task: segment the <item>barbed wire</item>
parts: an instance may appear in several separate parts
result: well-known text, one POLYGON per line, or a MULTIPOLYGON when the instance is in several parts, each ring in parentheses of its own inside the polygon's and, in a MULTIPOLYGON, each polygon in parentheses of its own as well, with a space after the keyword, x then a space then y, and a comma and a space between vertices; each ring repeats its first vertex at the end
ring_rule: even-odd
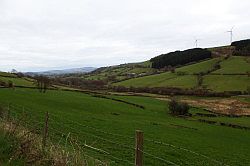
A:
POLYGON ((202 157, 210 160, 221 165, 227 165, 221 162, 211 158, 207 156, 191 150, 181 147, 176 146, 168 143, 157 141, 150 139, 144 139, 144 140, 155 143, 156 144, 158 144, 170 147, 177 149, 178 149, 194 154, 198 156, 201 156, 202 157))
MULTIPOLYGON (((91 146, 87 144, 86 145, 86 141, 83 145, 82 143, 81 145, 97 152, 102 153, 106 155, 111 157, 112 158, 116 160, 123 161, 124 163, 124 161, 129 164, 134 165, 133 163, 132 163, 128 160, 123 159, 116 157, 112 155, 110 154, 112 153, 105 151, 107 150, 102 150, 102 149, 91 146)), ((67 134, 56 129, 52 128, 52 130, 57 132, 61 134, 67 136, 65 135, 70 135, 68 134, 67 134)), ((113 162, 115 162, 114 160, 113 162)))
POLYGON ((157 159, 166 163, 169 164, 176 166, 180 166, 179 165, 175 163, 162 158, 149 153, 142 150, 138 148, 137 147, 138 150, 144 154, 145 154, 153 158, 157 159))

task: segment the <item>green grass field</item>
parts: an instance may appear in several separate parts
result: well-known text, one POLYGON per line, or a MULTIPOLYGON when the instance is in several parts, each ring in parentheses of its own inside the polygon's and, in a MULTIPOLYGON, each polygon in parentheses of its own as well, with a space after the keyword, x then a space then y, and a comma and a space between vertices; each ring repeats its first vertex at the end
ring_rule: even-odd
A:
POLYGON ((218 70, 212 73, 227 74, 245 74, 246 72, 250 72, 250 63, 248 62, 247 61, 247 57, 230 57, 230 58, 226 60, 221 63, 221 69, 218 70))
POLYGON ((4 72, 0 72, 0 76, 14 77, 18 77, 14 74, 4 72))
POLYGON ((157 70, 152 68, 151 67, 151 62, 149 61, 144 61, 146 62, 136 63, 123 64, 121 65, 108 67, 104 68, 97 73, 92 73, 84 75, 82 78, 89 80, 107 80, 109 76, 115 76, 117 81, 130 78, 130 75, 139 76, 142 74, 151 74, 155 72, 157 70))
MULTIPOLYGON (((189 88, 193 88, 197 86, 197 77, 193 75, 198 73, 207 71, 212 68, 215 63, 222 58, 215 58, 209 60, 181 67, 176 69, 176 73, 165 72, 160 74, 131 79, 116 83, 112 84, 115 86, 122 86, 131 87, 129 86, 138 87, 170 87, 189 88), (178 72, 182 72, 188 74, 184 76, 178 74, 178 72)), ((246 74, 250 69, 250 65, 247 61, 246 57, 230 57, 230 58, 221 62, 221 69, 215 71, 210 75, 206 75, 202 78, 204 80, 202 85, 205 86, 211 90, 220 92, 223 91, 246 91, 250 84, 250 78, 246 75, 211 75, 214 74, 246 74)))
POLYGON ((131 87, 129 86, 138 87, 174 87, 187 88, 191 88, 195 86, 197 81, 196 76, 188 75, 182 76, 178 76, 178 75, 174 73, 167 72, 160 74, 147 76, 133 79, 125 80, 127 81, 119 82, 112 85, 117 86, 124 86, 131 87))
POLYGON ((205 72, 211 69, 216 62, 220 60, 220 58, 216 58, 208 60, 205 61, 190 65, 179 68, 176 69, 177 73, 178 71, 182 72, 185 72, 189 74, 193 74, 203 72, 205 72))
POLYGON ((0 75, 0 81, 2 81, 8 83, 9 81, 13 82, 15 86, 22 86, 29 87, 33 87, 35 86, 34 82, 31 81, 33 80, 28 79, 13 77, 1 77, 0 75))
MULTIPOLYGON (((148 153, 144 155, 144 165, 172 165, 163 162, 167 160, 178 165, 222 165, 219 162, 230 165, 250 165, 250 140, 250 131, 208 124, 190 120, 169 116, 166 102, 147 97, 123 96, 109 96, 109 97, 121 99, 136 104, 143 105, 145 109, 140 108, 127 104, 107 99, 99 98, 86 94, 74 92, 56 91, 49 91, 46 93, 40 93, 36 90, 15 88, 15 90, 7 89, 0 89, 0 103, 13 103, 10 108, 12 114, 21 114, 23 109, 33 115, 29 120, 35 123, 35 119, 43 123, 45 112, 48 111, 50 115, 49 128, 49 132, 52 140, 58 143, 59 141, 63 144, 64 137, 57 130, 66 134, 77 135, 80 141, 109 153, 105 153, 84 147, 84 153, 104 161, 109 161, 113 165, 127 165, 134 162, 134 138, 135 130, 139 129, 144 132, 144 151, 148 153), (165 160, 156 159, 148 154, 151 154, 165 160), (164 145, 152 141, 164 142, 164 145), (167 146, 168 143, 177 147, 167 146), (207 156, 208 158, 197 154, 198 153, 207 156), (176 147, 189 149, 188 151, 176 147), (196 152, 195 154, 190 152, 190 150, 196 152)), ((227 120, 234 120, 234 118, 223 117, 227 120)), ((248 123, 244 117, 241 123, 248 123)), ((240 118, 235 121, 241 121, 240 118)), ((191 112, 197 110, 192 109, 191 112)), ((41 129, 43 124, 40 124, 41 129)))
POLYGON ((212 89, 211 90, 220 92, 221 91, 245 91, 250 85, 250 77, 249 77, 245 75, 241 76, 239 75, 232 75, 234 76, 228 75, 208 75, 204 77, 204 80, 203 85, 207 86, 208 89, 212 89))

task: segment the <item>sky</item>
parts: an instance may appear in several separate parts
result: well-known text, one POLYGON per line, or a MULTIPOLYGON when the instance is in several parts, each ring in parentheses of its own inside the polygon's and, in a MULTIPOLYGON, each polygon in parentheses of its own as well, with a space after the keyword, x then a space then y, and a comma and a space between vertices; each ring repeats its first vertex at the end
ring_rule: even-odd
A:
POLYGON ((155 56, 172 51, 188 49, 195 47, 195 40, 198 39, 198 46, 203 48, 226 45, 230 44, 230 35, 226 32, 234 26, 233 32, 233 40, 238 40, 250 38, 250 0, 244 0, 154 0, 0 0, 0 71, 9 71, 13 69, 24 72, 84 67, 97 67, 115 65, 125 63, 145 61, 155 56))

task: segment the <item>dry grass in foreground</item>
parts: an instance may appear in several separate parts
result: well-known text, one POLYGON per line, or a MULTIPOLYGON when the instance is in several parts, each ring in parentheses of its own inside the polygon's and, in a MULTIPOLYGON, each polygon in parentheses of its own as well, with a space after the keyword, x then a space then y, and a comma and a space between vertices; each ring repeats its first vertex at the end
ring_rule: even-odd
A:
POLYGON ((103 165, 108 165, 100 161, 89 156, 85 155, 81 148, 77 142, 77 140, 75 140, 68 135, 66 141, 72 146, 68 147, 57 144, 53 144, 51 141, 47 140, 46 146, 44 146, 43 139, 38 133, 37 135, 35 130, 30 130, 22 126, 20 122, 13 120, 9 120, 1 113, 0 124, 0 128, 4 133, 6 137, 12 137, 16 139, 17 145, 13 151, 9 160, 7 164, 11 164, 13 160, 14 161, 20 159, 24 159, 26 165, 42 165, 65 166, 74 166, 103 165))

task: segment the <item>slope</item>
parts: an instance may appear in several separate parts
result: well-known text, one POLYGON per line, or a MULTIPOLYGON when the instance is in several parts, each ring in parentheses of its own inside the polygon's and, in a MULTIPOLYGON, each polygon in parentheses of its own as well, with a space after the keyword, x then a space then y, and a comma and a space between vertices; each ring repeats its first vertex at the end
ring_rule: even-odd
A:
POLYGON ((203 75, 203 81, 201 86, 205 86, 205 87, 214 91, 246 91, 250 84, 250 78, 247 73, 250 72, 249 58, 243 57, 231 57, 229 58, 216 58, 182 67, 176 69, 175 73, 167 72, 159 74, 153 75, 137 78, 131 79, 113 84, 113 86, 122 86, 131 87, 129 86, 138 87, 167 87, 190 88, 194 88, 198 86, 197 75, 198 73, 205 72, 213 68, 217 62, 220 66, 218 70, 213 71, 203 75))

